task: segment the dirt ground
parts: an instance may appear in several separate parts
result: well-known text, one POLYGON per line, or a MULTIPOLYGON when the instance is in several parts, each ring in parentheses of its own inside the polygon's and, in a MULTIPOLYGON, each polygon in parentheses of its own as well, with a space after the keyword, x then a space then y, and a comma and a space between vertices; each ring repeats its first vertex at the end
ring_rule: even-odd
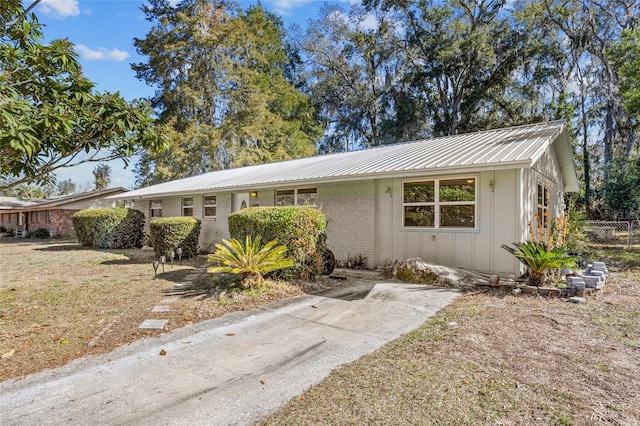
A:
POLYGON ((528 296, 514 296, 502 293, 468 293, 440 312, 421 328, 391 343, 380 350, 334 372, 324 381, 293 400, 281 410, 261 423, 267 425, 314 424, 348 425, 357 424, 492 425, 584 425, 607 424, 631 426, 640 423, 640 273, 636 270, 612 274, 604 291, 589 298, 586 304, 572 304, 563 299, 550 299, 528 296))
MULTIPOLYGON (((579 305, 563 300, 489 292, 468 292, 419 329, 400 338, 376 352, 331 373, 326 380, 297 397, 277 413, 264 420, 262 424, 352 424, 541 425, 591 425, 595 424, 640 425, 640 292, 640 270, 614 267, 605 289, 579 305)), ((169 320, 165 331, 237 310, 252 308, 319 288, 350 283, 331 279, 302 285, 278 283, 268 293, 222 292, 203 271, 207 260, 200 258, 170 267, 153 279, 153 253, 137 251, 94 251, 75 244, 55 242, 6 242, 0 241, 0 381, 63 364, 77 357, 109 351, 118 346, 160 332, 137 329, 143 319, 161 317, 169 320), (172 306, 170 313, 151 313, 151 309, 162 301, 170 290, 195 271, 201 272, 172 306)))
POLYGON ((322 280, 315 283, 290 284, 273 282, 270 291, 250 292, 214 285, 211 274, 206 273, 207 257, 201 257, 180 263, 166 264, 163 273, 161 266, 155 279, 152 263, 155 258, 154 253, 138 250, 93 250, 74 243, 55 241, 24 241, 11 238, 0 238, 0 381, 23 376, 43 369, 56 367, 82 356, 108 352, 121 345, 181 327, 189 323, 213 318, 235 311, 255 308, 267 303, 299 295, 305 290, 333 284, 322 280), (186 283, 168 312, 151 312, 155 305, 165 305, 163 301, 178 283, 186 283), (138 329, 145 319, 168 319, 163 331, 138 329), (186 277, 197 274, 196 279, 185 281, 186 277))

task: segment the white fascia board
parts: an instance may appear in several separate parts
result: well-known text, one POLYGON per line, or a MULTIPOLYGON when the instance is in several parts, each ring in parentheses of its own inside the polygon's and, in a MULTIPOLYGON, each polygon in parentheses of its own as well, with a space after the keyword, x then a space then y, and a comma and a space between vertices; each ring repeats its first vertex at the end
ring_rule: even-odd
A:
POLYGON ((329 177, 317 179, 291 180, 276 181, 238 186, 229 186, 213 188, 203 188, 191 190, 150 193, 141 195, 123 194, 107 197, 109 199, 125 199, 150 200, 169 197, 236 192, 245 192, 286 187, 316 185, 390 178, 408 178, 424 176, 433 176, 449 174, 475 173, 488 171, 527 168, 532 167, 533 161, 521 161, 505 162, 497 164, 490 164, 479 166, 472 166, 466 165, 462 166, 431 169, 427 169, 381 173, 364 174, 329 177))

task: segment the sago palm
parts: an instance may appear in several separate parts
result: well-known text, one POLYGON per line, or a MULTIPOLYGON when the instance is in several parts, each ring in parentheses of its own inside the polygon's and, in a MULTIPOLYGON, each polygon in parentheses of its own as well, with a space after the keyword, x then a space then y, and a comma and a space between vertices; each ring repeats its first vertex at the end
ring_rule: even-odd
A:
POLYGON ((277 245, 277 240, 271 240, 261 247, 261 236, 259 235, 254 239, 247 235, 244 244, 235 238, 230 241, 223 240, 223 244, 216 244, 217 252, 209 255, 208 260, 219 264, 221 266, 210 267, 207 272, 214 273, 231 273, 241 275, 243 286, 248 287, 260 287, 264 285, 264 274, 277 270, 294 266, 293 260, 286 257, 287 248, 283 245, 277 245))
POLYGON ((502 245, 503 248, 511 253, 526 265, 530 272, 530 283, 535 286, 539 286, 545 283, 546 277, 546 272, 550 270, 575 266, 575 257, 568 255, 565 248, 560 247, 549 250, 541 243, 528 241, 523 243, 514 243, 514 247, 506 245, 502 245))

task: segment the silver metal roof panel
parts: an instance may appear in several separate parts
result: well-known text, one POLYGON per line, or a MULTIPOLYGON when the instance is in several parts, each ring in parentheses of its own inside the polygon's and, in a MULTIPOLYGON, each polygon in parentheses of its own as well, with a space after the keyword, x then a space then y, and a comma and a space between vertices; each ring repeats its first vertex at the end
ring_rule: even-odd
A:
MULTIPOLYGON (((450 171, 475 168, 485 170, 492 167, 508 168, 529 167, 565 132, 565 124, 561 120, 514 127, 396 144, 356 151, 346 152, 212 172, 159 184, 117 195, 109 198, 150 198, 157 196, 185 193, 229 191, 251 187, 257 188, 283 184, 317 183, 361 178, 366 179, 386 176, 393 176, 406 172, 444 173, 450 171)), ((568 190, 577 190, 575 167, 566 172, 575 175, 569 178, 568 190)), ((563 150, 563 159, 567 154, 568 145, 563 150)), ((568 143, 565 133, 561 143, 568 143)), ((563 160, 563 166, 567 167, 569 163, 563 160)))

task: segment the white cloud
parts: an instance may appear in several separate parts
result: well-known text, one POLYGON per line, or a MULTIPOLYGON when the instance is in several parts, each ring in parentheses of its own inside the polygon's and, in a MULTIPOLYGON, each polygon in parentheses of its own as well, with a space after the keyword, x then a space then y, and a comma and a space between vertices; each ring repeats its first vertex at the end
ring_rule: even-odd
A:
POLYGON ((125 60, 129 56, 128 52, 120 50, 115 48, 110 50, 103 48, 91 49, 86 46, 82 44, 76 44, 75 47, 76 52, 84 59, 89 61, 94 60, 99 60, 112 61, 119 62, 125 60))
POLYGON ((271 2, 271 4, 274 11, 282 15, 288 15, 286 16, 292 15, 294 9, 302 7, 315 0, 275 0, 271 2))
POLYGON ((379 24, 377 17, 374 14, 370 13, 365 15, 360 19, 362 19, 359 23, 360 30, 361 29, 366 31, 369 30, 373 30, 377 28, 379 24))
POLYGON ((43 14, 50 15, 54 17, 59 19, 63 19, 70 16, 76 16, 80 14, 79 4, 78 0, 42 0, 39 4, 39 9, 43 14))

